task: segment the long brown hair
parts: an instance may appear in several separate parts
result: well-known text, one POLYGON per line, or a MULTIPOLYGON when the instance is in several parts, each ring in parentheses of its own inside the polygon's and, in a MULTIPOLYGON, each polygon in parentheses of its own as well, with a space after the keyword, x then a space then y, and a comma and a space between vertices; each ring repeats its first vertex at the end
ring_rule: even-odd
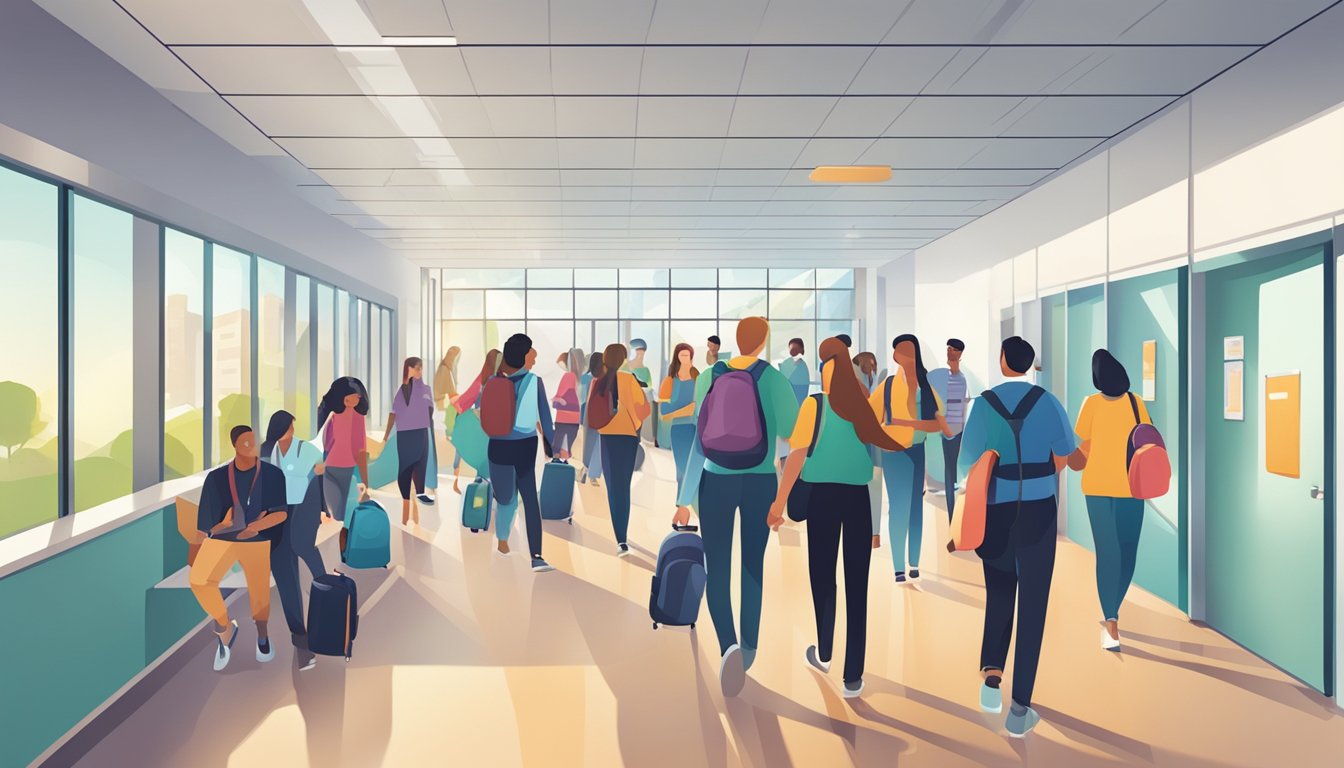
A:
POLYGON ((501 352, 497 349, 492 349, 487 352, 484 363, 476 380, 483 384, 485 380, 494 375, 498 369, 501 352))
POLYGON ((835 413, 853 426, 859 438, 863 443, 891 451, 903 450, 905 446, 900 445, 885 431, 869 405, 866 390, 859 381, 850 360, 848 347, 836 337, 824 339, 820 346, 824 381, 824 366, 830 363, 832 367, 828 398, 835 413))
POLYGON ((614 343, 607 346, 603 353, 603 363, 606 369, 604 373, 595 383, 595 387, 600 394, 605 396, 615 385, 615 381, 620 369, 624 364, 627 358, 627 353, 625 345, 618 343, 614 343))
POLYGON ((668 377, 675 379, 678 377, 681 365, 680 360, 680 352, 685 351, 690 352, 692 361, 690 371, 690 378, 694 379, 699 376, 699 371, 695 367, 693 362, 694 358, 694 349, 690 344, 682 342, 676 345, 673 352, 672 359, 669 366, 668 377))
POLYGON ((401 378, 403 386, 408 383, 408 376, 411 369, 421 365, 423 361, 418 357, 409 357, 404 360, 401 378))

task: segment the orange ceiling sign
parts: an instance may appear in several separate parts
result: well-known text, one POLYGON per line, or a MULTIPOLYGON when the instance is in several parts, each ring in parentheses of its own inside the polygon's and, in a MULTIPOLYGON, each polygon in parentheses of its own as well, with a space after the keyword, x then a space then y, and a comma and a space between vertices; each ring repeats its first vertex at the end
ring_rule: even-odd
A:
POLYGON ((830 183, 878 183, 888 181, 892 178, 891 168, 887 166, 818 166, 811 173, 809 177, 811 181, 830 183))

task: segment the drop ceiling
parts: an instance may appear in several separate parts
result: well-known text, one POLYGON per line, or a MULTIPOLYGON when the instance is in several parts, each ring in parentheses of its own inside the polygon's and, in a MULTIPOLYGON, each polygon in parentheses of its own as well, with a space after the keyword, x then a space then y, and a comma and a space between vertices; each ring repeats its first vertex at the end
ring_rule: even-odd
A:
POLYGON ((345 224, 423 263, 442 263, 470 253, 575 258, 594 253, 770 260, 785 257, 858 264, 887 262, 983 216, 1228 69, 1333 3, 1324 0, 462 0, 100 0, 120 24, 82 24, 79 31, 249 155, 270 156, 280 183, 345 224), (892 181, 875 185, 822 185, 807 180, 814 165, 891 165, 892 181), (403 47, 384 45, 381 37, 452 35, 457 46, 403 47), (174 78, 188 78, 198 93, 184 100, 174 78), (200 109, 201 98, 224 102, 229 109, 200 109))

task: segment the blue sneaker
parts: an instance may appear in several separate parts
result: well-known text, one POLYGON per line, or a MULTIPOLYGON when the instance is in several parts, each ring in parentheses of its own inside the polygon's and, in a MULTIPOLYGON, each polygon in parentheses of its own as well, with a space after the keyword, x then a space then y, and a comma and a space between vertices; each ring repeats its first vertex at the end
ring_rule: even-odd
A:
POLYGON ((720 679, 723 695, 727 697, 735 697, 741 692, 745 684, 746 674, 741 648, 738 644, 732 644, 723 655, 720 668, 720 679))
POLYGON ((982 683, 979 698, 982 711, 993 714, 1002 713, 1002 692, 999 686, 1001 678, 993 676, 994 685, 990 685, 988 680, 982 683))
POLYGON ((1035 728, 1040 721, 1040 714, 1030 707, 1024 707, 1014 702, 1010 710, 1005 726, 1009 736, 1015 738, 1023 738, 1035 728))

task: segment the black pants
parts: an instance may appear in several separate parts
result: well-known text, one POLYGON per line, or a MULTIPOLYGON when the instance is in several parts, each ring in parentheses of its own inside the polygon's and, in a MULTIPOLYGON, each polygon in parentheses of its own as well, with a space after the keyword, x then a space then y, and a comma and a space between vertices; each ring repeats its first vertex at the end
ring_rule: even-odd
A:
POLYGON ((602 465, 606 474, 608 503, 613 525, 614 534, 618 543, 623 544, 627 543, 627 538, 631 504, 631 485, 640 438, 636 436, 618 435, 602 435, 600 446, 602 465))
POLYGON ((809 573, 817 628, 819 658, 828 663, 832 657, 836 607, 836 571, 839 552, 843 548, 846 595, 846 647, 843 679, 848 683, 862 679, 865 664, 868 580, 872 548, 872 527, 870 501, 867 485, 819 483, 811 485, 807 515, 809 573))
POLYGON ((413 486, 416 493, 425 494, 425 478, 429 453, 430 430, 426 428, 401 431, 396 432, 394 438, 397 442, 399 469, 397 478, 398 484, 403 500, 410 500, 413 486))
POLYGON ((1039 662, 1056 550, 1056 527, 1057 499, 1053 497, 1041 500, 1018 502, 990 505, 987 511, 985 542, 976 552, 982 558, 987 597, 980 668, 1004 670, 1012 637, 1015 602, 1017 625, 1013 672, 1012 700, 1020 705, 1030 706, 1039 662))
POLYGON ((533 557, 542 557, 542 528, 536 478, 536 467, 538 440, 536 436, 519 440, 490 439, 488 446, 488 458, 490 465, 490 479, 495 500, 500 505, 521 502, 524 509, 525 526, 530 552, 533 557))
POLYGON ((942 438, 942 442, 944 462, 944 483, 946 498, 947 513, 950 521, 952 520, 956 502, 956 485, 958 477, 958 465, 962 436, 961 432, 950 438, 942 438))
POLYGON ((314 502, 310 509, 305 509, 305 504, 289 505, 286 520, 281 527, 280 537, 272 542, 270 555, 271 567, 284 615, 295 647, 307 648, 304 605, 299 576, 298 562, 302 557, 314 579, 326 572, 313 538, 304 537, 309 529, 303 517, 305 512, 310 512, 313 518, 320 514, 320 499, 314 502))

